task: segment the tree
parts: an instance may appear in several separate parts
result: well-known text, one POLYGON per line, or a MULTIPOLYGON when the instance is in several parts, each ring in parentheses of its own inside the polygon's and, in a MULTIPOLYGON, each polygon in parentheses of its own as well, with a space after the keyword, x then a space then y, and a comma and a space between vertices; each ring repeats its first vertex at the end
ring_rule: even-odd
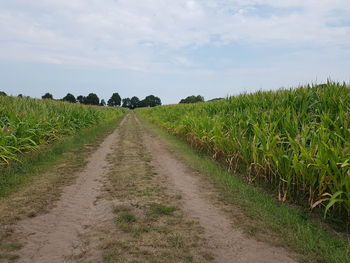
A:
POLYGON ((97 95, 93 93, 90 93, 86 98, 85 96, 84 103, 84 104, 93 105, 99 105, 99 99, 97 95))
POLYGON ((18 97, 19 98, 23 98, 23 94, 18 94, 17 98, 18 97))
POLYGON ((130 108, 133 109, 137 108, 140 101, 138 97, 135 96, 131 98, 130 103, 130 108))
POLYGON ((147 102, 146 99, 141 100, 138 104, 138 107, 149 107, 147 102))
POLYGON ((130 98, 125 98, 123 99, 122 100, 122 107, 130 108, 131 106, 131 102, 130 98))
POLYGON ((147 106, 152 107, 159 106, 161 105, 161 101, 160 98, 153 95, 150 95, 145 98, 147 105, 147 106))
POLYGON ((80 94, 77 98, 77 100, 80 104, 84 104, 85 100, 85 97, 81 95, 80 94))
POLYGON ((138 104, 138 107, 153 107, 161 105, 161 101, 160 98, 157 97, 153 95, 151 95, 147 96, 145 99, 141 100, 138 104))
POLYGON ((53 98, 52 94, 48 93, 47 93, 41 97, 43 98, 41 99, 53 99, 53 98))
POLYGON ((62 101, 68 101, 66 102, 76 103, 77 101, 74 95, 73 95, 69 93, 63 98, 62 97, 62 101))
POLYGON ((102 106, 106 106, 106 103, 104 99, 102 99, 99 105, 102 106))
POLYGON ((5 92, 1 91, 0 92, 0 96, 7 96, 7 94, 5 92))
POLYGON ((113 93, 113 95, 111 97, 108 101, 108 106, 117 107, 115 106, 120 106, 121 104, 121 98, 119 94, 117 93, 113 93))
POLYGON ((189 96, 184 99, 183 99, 178 103, 191 103, 204 102, 204 97, 200 95, 196 96, 192 95, 193 96, 189 96))

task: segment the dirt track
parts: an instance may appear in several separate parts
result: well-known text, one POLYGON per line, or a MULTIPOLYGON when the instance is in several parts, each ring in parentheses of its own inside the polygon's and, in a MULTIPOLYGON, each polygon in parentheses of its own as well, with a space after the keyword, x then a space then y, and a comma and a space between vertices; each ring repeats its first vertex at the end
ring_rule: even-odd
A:
POLYGON ((18 234, 24 237, 26 245, 20 252, 20 258, 18 262, 34 262, 38 263, 59 262, 63 262, 68 260, 74 250, 79 244, 79 234, 84 231, 84 227, 98 223, 105 218, 111 217, 110 207, 102 200, 97 200, 102 184, 102 177, 105 171, 107 163, 106 158, 111 151, 111 146, 118 138, 117 129, 105 139, 96 152, 91 155, 84 171, 79 174, 75 183, 65 188, 60 199, 49 213, 45 214, 19 222, 17 229, 18 234))
POLYGON ((75 183, 66 187, 55 207, 45 214, 19 221, 14 231, 21 237, 25 245, 19 252, 19 262, 130 262, 136 258, 141 261, 144 254, 144 262, 295 262, 284 249, 271 246, 248 238, 239 230, 232 226, 233 221, 202 191, 203 183, 207 191, 211 186, 201 180, 201 176, 172 154, 167 143, 153 134, 138 120, 134 114, 129 113, 117 129, 105 139, 96 152, 92 154, 84 171, 79 174, 75 183), (115 213, 116 206, 121 204, 130 208, 138 218, 131 221, 123 226, 115 213), (173 207, 176 212, 162 215, 150 215, 153 202, 173 207), (135 226, 132 230, 124 228, 134 222, 135 226), (198 237, 191 246, 189 239, 194 236, 198 237), (151 260, 152 253, 160 256, 151 260), (192 224, 194 230, 185 230, 192 224), (182 253, 187 256, 175 258, 182 253), (135 232, 136 227, 144 232, 135 232), (112 255, 113 249, 120 251, 112 255), (119 222, 114 231, 115 221, 119 222), (108 255, 104 254, 103 250, 108 250, 108 255), (127 257, 128 252, 133 256, 127 257), (107 238, 109 243, 105 244, 107 238))

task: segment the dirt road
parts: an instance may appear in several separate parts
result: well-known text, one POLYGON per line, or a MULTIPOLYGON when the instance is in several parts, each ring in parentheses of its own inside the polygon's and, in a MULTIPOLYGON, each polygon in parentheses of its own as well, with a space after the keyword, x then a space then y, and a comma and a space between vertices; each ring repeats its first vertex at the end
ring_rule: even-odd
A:
POLYGON ((233 225, 233 221, 206 193, 212 186, 203 180, 201 175, 194 171, 185 163, 177 159, 166 142, 148 130, 133 113, 129 113, 114 132, 107 137, 96 152, 92 154, 83 172, 79 173, 76 182, 65 188, 60 198, 48 213, 20 221, 15 227, 15 232, 24 246, 18 252, 19 258, 17 262, 53 263, 58 262, 238 262, 295 262, 287 251, 248 238, 233 225))

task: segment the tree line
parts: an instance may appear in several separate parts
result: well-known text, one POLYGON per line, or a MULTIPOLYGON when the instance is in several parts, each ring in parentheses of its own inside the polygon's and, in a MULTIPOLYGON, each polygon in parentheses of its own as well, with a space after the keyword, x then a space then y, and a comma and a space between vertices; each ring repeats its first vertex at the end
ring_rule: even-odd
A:
MULTIPOLYGON (((95 93, 91 93, 86 96, 79 95, 76 98, 73 94, 69 93, 60 100, 73 103, 77 103, 89 105, 94 105, 105 106, 107 105, 113 107, 123 107, 133 109, 140 107, 153 107, 162 105, 160 98, 153 95, 146 96, 142 101, 138 97, 134 96, 130 98, 125 98, 121 99, 120 95, 117 93, 113 93, 110 99, 106 103, 104 99, 100 100, 95 93)), ((200 95, 192 95, 180 100, 180 104, 204 102, 204 97, 200 95)), ((42 96, 42 99, 54 99, 51 93, 47 93, 42 96)), ((7 96, 6 92, 0 91, 0 96, 7 96)), ((221 100, 223 98, 215 98, 209 101, 221 100)), ((19 93, 18 97, 23 97, 23 95, 19 93)))
MULTIPOLYGON (((142 101, 138 97, 134 96, 131 98, 124 98, 122 99, 118 93, 113 93, 109 100, 107 102, 103 99, 100 100, 98 96, 94 93, 90 93, 86 96, 80 95, 76 97, 73 94, 69 93, 60 100, 72 103, 80 103, 80 104, 101 106, 122 107, 133 109, 140 107, 153 107, 162 105, 160 98, 153 95, 146 96, 142 101)), ((54 100, 52 93, 46 93, 40 98, 45 99, 50 99, 54 100)), ((7 96, 6 92, 0 91, 0 96, 7 96)), ((23 97, 23 95, 19 93, 18 97, 23 97)))
POLYGON ((193 95, 191 96, 189 96, 184 99, 180 100, 179 104, 194 103, 200 102, 204 102, 204 97, 200 95, 197 96, 193 95))
POLYGON ((103 99, 100 101, 97 95, 91 92, 88 96, 79 96, 75 99, 73 94, 68 93, 62 100, 74 103, 78 102, 82 104, 95 105, 105 106, 106 105, 113 107, 124 107, 128 108, 133 109, 140 107, 153 107, 162 105, 160 98, 153 95, 146 96, 142 101, 138 97, 134 96, 131 98, 124 98, 122 99, 118 93, 113 93, 107 103, 103 99))

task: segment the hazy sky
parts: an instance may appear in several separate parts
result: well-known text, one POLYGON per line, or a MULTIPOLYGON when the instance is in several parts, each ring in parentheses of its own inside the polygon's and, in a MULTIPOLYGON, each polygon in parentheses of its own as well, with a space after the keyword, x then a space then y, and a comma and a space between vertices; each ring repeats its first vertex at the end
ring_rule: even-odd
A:
POLYGON ((350 0, 344 0, 67 0, 0 0, 0 90, 13 95, 21 94, 39 97, 49 91, 56 98, 61 98, 68 92, 78 95, 86 95, 91 92, 97 93, 101 98, 108 99, 113 92, 118 92, 122 97, 137 96, 141 98, 153 94, 160 97, 164 103, 175 103, 185 96, 201 94, 207 99, 263 89, 272 89, 295 86, 309 82, 322 82, 328 79, 350 82, 350 0))

